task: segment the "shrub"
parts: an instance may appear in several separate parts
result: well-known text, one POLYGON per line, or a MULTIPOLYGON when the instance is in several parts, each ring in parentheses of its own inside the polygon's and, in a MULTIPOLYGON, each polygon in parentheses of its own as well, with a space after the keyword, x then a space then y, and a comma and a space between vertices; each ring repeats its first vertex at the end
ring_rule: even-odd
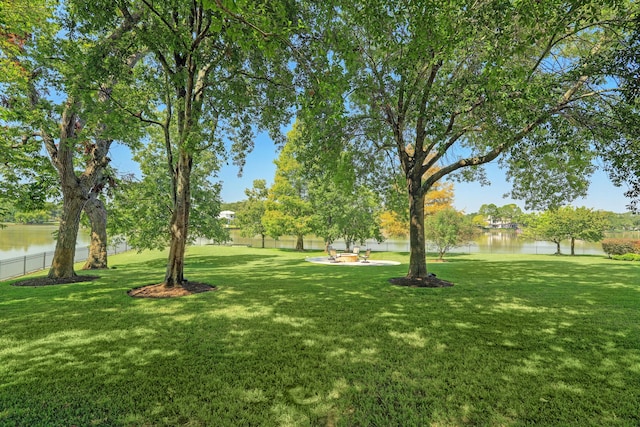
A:
POLYGON ((609 256, 613 255, 636 254, 640 254, 640 240, 630 239, 612 239, 605 239, 601 242, 603 250, 609 256))
POLYGON ((628 254, 618 255, 614 255, 611 257, 615 260, 628 261, 640 261, 640 254, 634 253, 626 253, 628 254))

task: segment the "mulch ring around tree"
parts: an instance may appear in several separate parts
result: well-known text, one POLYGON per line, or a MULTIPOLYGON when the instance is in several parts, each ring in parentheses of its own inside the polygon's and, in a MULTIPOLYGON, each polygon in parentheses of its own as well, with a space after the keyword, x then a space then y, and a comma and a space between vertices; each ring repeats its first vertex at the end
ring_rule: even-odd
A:
POLYGON ((77 275, 72 277, 64 278, 55 278, 41 277, 19 281, 11 284, 13 286, 39 287, 83 282, 92 281, 100 278, 100 276, 77 275))
POLYGON ((176 286, 168 287, 163 283, 143 286, 129 290, 127 294, 132 297, 139 298, 172 298, 185 296, 216 290, 218 289, 214 286, 199 282, 194 282, 186 281, 180 286, 176 286))
POLYGON ((400 286, 410 287, 427 288, 431 288, 450 287, 455 285, 451 282, 445 281, 446 280, 438 279, 435 275, 431 275, 425 278, 411 278, 403 277, 393 278, 389 279, 389 282, 395 285, 400 286))

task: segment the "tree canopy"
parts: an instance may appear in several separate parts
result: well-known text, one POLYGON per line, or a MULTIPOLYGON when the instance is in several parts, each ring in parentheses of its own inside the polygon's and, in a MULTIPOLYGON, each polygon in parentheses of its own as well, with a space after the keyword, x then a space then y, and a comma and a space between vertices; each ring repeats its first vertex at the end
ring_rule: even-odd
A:
POLYGON ((304 250, 304 236, 312 231, 312 219, 313 211, 309 196, 308 181, 305 177, 302 167, 295 154, 301 143, 299 129, 295 124, 287 136, 287 141, 275 162, 277 167, 273 184, 269 190, 265 211, 262 221, 268 234, 274 238, 278 238, 284 235, 292 235, 296 237, 296 250, 304 250))
POLYGON ((253 180, 253 187, 249 189, 245 189, 245 193, 247 200, 242 205, 242 209, 236 212, 236 224, 240 227, 242 236, 247 237, 252 237, 256 235, 261 235, 261 244, 264 249, 265 245, 265 239, 267 230, 262 221, 266 208, 266 201, 268 196, 269 190, 264 179, 253 180))
POLYGON ((387 151, 389 159, 405 176, 410 209, 410 264, 407 278, 427 278, 424 247, 424 195, 434 184, 452 173, 463 179, 484 180, 482 165, 500 158, 514 184, 513 196, 524 197, 531 206, 553 205, 583 194, 592 168, 593 151, 601 137, 591 131, 595 119, 616 110, 620 104, 619 87, 607 79, 608 69, 600 59, 603 53, 616 49, 631 14, 625 2, 578 1, 516 2, 477 1, 472 4, 463 0, 450 2, 373 0, 364 4, 337 0, 316 5, 310 49, 315 54, 317 71, 323 80, 309 90, 301 117, 310 135, 312 150, 323 153, 340 151, 345 143, 353 150, 373 154, 387 151))
POLYGON ((525 230, 525 235, 540 240, 545 240, 550 241, 556 244, 556 254, 560 256, 561 252, 560 243, 564 240, 569 239, 571 255, 575 255, 575 239, 597 242, 602 239, 609 224, 608 217, 604 212, 594 211, 585 207, 576 208, 571 206, 566 206, 551 210, 548 210, 538 214, 531 214, 528 220, 528 226, 525 230))
MULTIPOLYGON (((89 206, 93 225, 104 227, 104 222, 93 222, 100 207, 96 195, 104 187, 109 161, 108 150, 114 140, 132 136, 131 121, 114 109, 113 99, 123 94, 127 85, 124 70, 130 70, 137 58, 124 58, 118 69, 95 65, 108 61, 104 46, 120 47, 132 30, 131 21, 124 20, 121 25, 102 29, 85 27, 82 32, 76 32, 75 9, 71 1, 57 7, 54 2, 43 1, 33 4, 19 1, 2 11, 13 12, 3 15, 8 32, 2 34, 2 61, 8 72, 1 76, 0 93, 4 101, 0 111, 0 119, 7 130, 2 135, 4 166, 1 170, 3 192, 29 209, 36 207, 45 200, 61 196, 63 205, 55 251, 48 277, 55 279, 74 276, 74 256, 81 211, 89 206)), ((104 233, 92 233, 92 256, 94 236, 104 238, 104 233)), ((103 261, 101 266, 106 267, 106 249, 103 261)), ((102 238, 102 248, 106 247, 106 241, 102 238)))
MULTIPOLYGON (((151 133, 156 137, 149 140, 146 145, 133 150, 133 156, 140 166, 142 177, 127 175, 117 180, 107 199, 107 208, 109 215, 108 227, 110 235, 125 238, 129 246, 138 250, 149 249, 165 249, 169 243, 170 237, 169 227, 172 210, 171 176, 167 174, 166 163, 166 154, 160 131, 151 133)), ((194 170, 191 177, 191 201, 190 226, 192 231, 187 240, 192 243, 195 237, 207 238, 217 242, 228 241, 228 233, 218 216, 221 210, 220 191, 220 184, 211 181, 217 170, 218 163, 214 153, 202 152, 194 157, 194 170)))
MULTIPOLYGON (((309 177, 321 177, 317 166, 332 170, 334 186, 316 188, 328 198, 331 190, 348 188, 332 198, 362 194, 367 207, 379 202, 392 211, 401 199, 408 207, 410 247, 409 279, 427 279, 425 222, 427 196, 448 178, 485 181, 483 165, 498 160, 514 185, 511 194, 533 208, 554 208, 584 193, 597 156, 616 184, 630 184, 629 196, 640 195, 637 93, 639 22, 636 2, 614 0, 478 1, 456 0, 447 2, 374 0, 362 3, 342 0, 233 2, 224 0, 87 2, 82 0, 37 3, 16 0, 14 5, 34 13, 22 14, 9 7, 1 9, 0 62, 5 72, 0 85, 1 104, 0 173, 3 177, 3 194, 25 187, 34 206, 50 197, 51 179, 55 179, 64 204, 59 246, 51 275, 73 275, 73 248, 80 210, 97 200, 106 178, 110 143, 116 140, 137 145, 153 126, 161 133, 161 144, 153 149, 167 174, 169 253, 164 283, 168 286, 181 285, 193 202, 192 180, 195 167, 214 172, 220 159, 229 158, 242 169, 256 131, 265 130, 278 142, 284 142, 279 126, 289 121, 297 102, 300 137, 295 158, 304 172, 297 181, 288 175, 287 156, 280 158, 281 177, 294 187, 292 192, 277 178, 270 202, 291 206, 289 213, 271 208, 265 217, 273 234, 292 233, 301 236, 312 228, 309 177), (373 188, 384 197, 379 201, 362 188, 373 188), (401 198, 386 188, 403 189, 406 195, 401 198), (350 177, 348 166, 361 175, 350 177)), ((317 222, 331 239, 335 213, 317 222)))
POLYGON ((281 36, 277 32, 266 34, 274 27, 286 32, 292 12, 288 3, 272 3, 232 4, 227 2, 198 0, 193 2, 177 1, 153 2, 130 0, 86 7, 85 2, 70 0, 71 8, 83 26, 78 30, 85 32, 89 28, 101 31, 129 23, 136 28, 127 46, 105 46, 106 57, 113 63, 105 66, 121 67, 122 60, 131 55, 142 57, 132 74, 135 80, 130 93, 140 95, 137 103, 129 103, 130 96, 118 99, 120 108, 138 121, 138 128, 157 127, 162 134, 164 169, 169 177, 169 205, 170 217, 167 230, 170 234, 167 268, 163 284, 168 287, 179 286, 184 282, 184 255, 189 236, 190 215, 192 204, 192 173, 204 160, 215 163, 221 158, 233 157, 233 162, 242 168, 246 153, 252 149, 254 130, 267 130, 274 139, 281 140, 279 124, 287 121, 288 107, 295 92, 291 91, 291 72, 288 66, 288 54, 281 47, 281 36), (206 151, 217 156, 205 156, 206 151))
POLYGON ((439 260, 442 261, 445 254, 453 248, 469 243, 476 235, 477 231, 470 218, 452 208, 444 208, 426 218, 426 238, 438 253, 439 260))

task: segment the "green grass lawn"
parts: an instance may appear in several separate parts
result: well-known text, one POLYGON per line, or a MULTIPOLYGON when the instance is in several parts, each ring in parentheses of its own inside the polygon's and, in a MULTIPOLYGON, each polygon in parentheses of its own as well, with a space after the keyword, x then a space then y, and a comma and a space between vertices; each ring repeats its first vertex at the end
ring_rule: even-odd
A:
POLYGON ((304 262, 305 256, 319 256, 319 252, 300 253, 267 249, 205 246, 188 248, 186 278, 216 285, 219 290, 175 299, 134 299, 125 294, 131 288, 161 281, 165 266, 165 253, 124 253, 110 258, 112 269, 98 273, 102 278, 93 282, 35 288, 16 287, 0 282, 0 426, 307 426, 395 426, 516 425, 640 426, 640 265, 593 256, 561 257, 534 255, 451 255, 448 263, 429 263, 431 271, 456 285, 450 289, 402 288, 387 283, 388 278, 406 275, 408 254, 374 253, 373 258, 402 261, 402 266, 376 267, 325 266, 304 262))

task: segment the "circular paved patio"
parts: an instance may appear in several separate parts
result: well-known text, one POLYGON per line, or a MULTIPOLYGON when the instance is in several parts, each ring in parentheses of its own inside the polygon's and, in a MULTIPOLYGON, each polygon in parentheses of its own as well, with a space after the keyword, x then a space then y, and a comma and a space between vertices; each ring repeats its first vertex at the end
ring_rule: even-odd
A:
POLYGON ((305 258, 306 261, 318 264, 334 265, 339 266, 381 266, 400 265, 400 262, 384 260, 374 260, 370 259, 365 263, 360 261, 354 262, 331 262, 328 258, 328 256, 323 256, 321 257, 309 257, 305 258))

